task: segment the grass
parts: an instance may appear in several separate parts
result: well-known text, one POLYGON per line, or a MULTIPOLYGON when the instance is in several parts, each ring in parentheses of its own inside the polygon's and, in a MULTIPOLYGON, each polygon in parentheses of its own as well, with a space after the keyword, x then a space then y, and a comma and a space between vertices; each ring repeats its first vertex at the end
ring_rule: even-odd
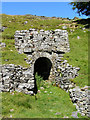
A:
MULTIPOLYGON (((23 30, 33 28, 40 30, 41 29, 48 30, 52 30, 50 29, 54 30, 60 28, 59 24, 64 22, 62 21, 63 20, 53 19, 44 19, 44 20, 36 18, 37 17, 25 16, 19 16, 21 15, 16 16, 12 16, 3 14, 2 17, 2 26, 6 26, 8 28, 6 29, 5 30, 2 34, 2 37, 5 39, 14 39, 14 35, 16 30, 23 30), (26 21, 28 21, 28 23, 26 24, 23 23, 26 21)), ((68 22, 66 21, 65 21, 66 24, 68 22)), ((69 23, 71 22, 69 21, 68 21, 69 23)))
POLYGON ((37 84, 36 82, 37 86, 38 90, 39 89, 41 85, 42 87, 43 83, 43 78, 42 77, 38 75, 38 72, 37 74, 36 72, 35 77, 37 84))
POLYGON ((17 50, 15 48, 15 43, 13 42, 16 42, 12 39, 10 39, 6 40, 8 39, 3 39, 2 42, 6 43, 6 47, 2 49, 2 52, 1 52, 3 60, 2 58, 2 64, 13 64, 20 65, 24 67, 29 67, 29 65, 24 61, 25 60, 23 59, 28 57, 24 54, 18 54, 17 50))
MULTIPOLYGON (((49 83, 48 83, 47 87, 42 90, 40 88, 40 93, 37 94, 37 100, 35 100, 35 96, 26 95, 22 93, 21 93, 14 92, 14 94, 10 93, 3 93, 2 96, 2 113, 3 117, 7 118, 11 118, 10 117, 11 114, 13 118, 62 118, 66 116, 70 117, 68 118, 74 118, 70 115, 72 115, 72 112, 76 111, 76 109, 72 102, 71 101, 69 97, 69 93, 67 93, 61 89, 57 87, 53 86, 49 83), (13 110, 11 113, 10 110, 13 109, 13 110), (46 91, 48 92, 45 92, 46 91)), ((78 117, 82 118, 86 118, 88 117, 83 117, 79 114, 78 113, 78 117)))
POLYGON ((84 31, 80 29, 76 29, 78 30, 75 30, 73 34, 69 34, 70 49, 71 49, 69 53, 67 53, 64 55, 64 59, 67 59, 70 64, 74 66, 76 66, 80 68, 79 75, 79 76, 72 80, 77 84, 75 85, 82 87, 86 85, 88 85, 88 30, 85 31, 87 32, 82 32, 84 31), (77 39, 77 36, 81 37, 79 38, 81 39, 77 39))

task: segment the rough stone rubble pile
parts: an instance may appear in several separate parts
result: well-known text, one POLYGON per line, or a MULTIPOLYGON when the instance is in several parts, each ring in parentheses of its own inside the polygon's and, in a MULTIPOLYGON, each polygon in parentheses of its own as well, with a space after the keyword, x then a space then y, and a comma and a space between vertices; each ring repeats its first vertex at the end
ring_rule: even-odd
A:
POLYGON ((28 68, 24 68, 21 66, 20 65, 8 64, 9 65, 4 65, 0 66, 0 77, 1 75, 0 84, 0 91, 7 92, 17 91, 18 92, 23 92, 27 94, 33 94, 32 88, 34 88, 34 78, 31 76, 33 76, 31 71, 32 70, 28 68))
POLYGON ((77 67, 71 67, 73 66, 68 64, 70 63, 67 63, 67 60, 62 60, 62 62, 61 63, 57 63, 57 67, 56 78, 55 77, 56 81, 56 85, 58 85, 58 86, 66 91, 68 91, 70 88, 75 87, 75 83, 71 82, 72 79, 76 78, 77 75, 78 77, 78 71, 81 69, 77 67))
POLYGON ((0 48, 6 47, 6 44, 1 42, 0 43, 0 48))
POLYGON ((45 52, 43 51, 47 52, 46 51, 50 52, 54 51, 55 52, 66 52, 70 50, 68 40, 68 34, 66 30, 63 30, 57 29, 53 31, 49 31, 48 29, 48 31, 40 30, 39 32, 34 29, 28 29, 30 30, 26 30, 16 31, 15 34, 15 46, 19 52, 20 53, 27 53, 25 52, 32 53, 34 51, 41 51, 45 52))
POLYGON ((0 26, 0 32, 4 32, 4 31, 7 27, 2 26, 1 28, 0 26))
POLYGON ((89 94, 90 90, 88 90, 88 87, 90 86, 86 86, 82 88, 79 88, 78 86, 74 88, 69 90, 70 96, 70 97, 72 101, 76 106, 77 111, 80 113, 81 113, 82 116, 87 115, 89 118, 90 116, 90 92, 89 94))
MULTIPOLYGON (((35 86, 34 83, 34 77, 33 73, 34 74, 31 68, 32 67, 27 68, 23 68, 23 67, 19 65, 9 64, 8 65, 4 65, 0 66, 0 74, 1 78, 0 83, 0 90, 6 92, 14 91, 14 90, 18 92, 23 92, 27 94, 32 94, 32 92, 35 86)), ((67 91, 71 88, 74 87, 74 83, 73 83, 69 80, 71 77, 72 75, 73 79, 77 74, 77 68, 73 68, 72 66, 70 70, 70 67, 71 66, 66 67, 65 69, 64 67, 66 66, 64 66, 60 68, 61 72, 59 70, 58 75, 58 77, 56 72, 56 84, 63 89, 67 91), (67 72, 66 70, 65 72, 67 73, 67 76, 64 76, 64 68, 65 70, 67 67, 67 72), (72 69, 74 70, 71 71, 71 69, 72 69), (62 74, 62 76, 59 75, 62 74), (70 73, 70 77, 69 75, 70 73)), ((62 64, 65 63, 63 60, 62 64)))

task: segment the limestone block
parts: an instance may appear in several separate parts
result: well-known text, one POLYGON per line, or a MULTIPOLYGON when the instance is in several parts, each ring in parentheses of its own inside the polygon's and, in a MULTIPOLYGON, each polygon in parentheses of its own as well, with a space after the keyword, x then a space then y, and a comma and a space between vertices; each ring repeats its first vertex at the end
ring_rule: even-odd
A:
POLYGON ((24 48, 24 52, 32 52, 32 48, 24 48))
POLYGON ((27 24, 28 22, 29 21, 25 21, 24 24, 27 24))
POLYGON ((6 47, 6 44, 1 42, 0 43, 0 48, 6 47))

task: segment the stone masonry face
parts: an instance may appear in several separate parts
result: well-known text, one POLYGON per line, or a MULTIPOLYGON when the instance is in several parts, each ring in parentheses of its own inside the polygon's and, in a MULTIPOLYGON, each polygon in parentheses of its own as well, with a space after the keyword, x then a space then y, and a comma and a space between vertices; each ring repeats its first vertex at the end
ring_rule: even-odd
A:
POLYGON ((54 53, 52 52, 56 53, 59 52, 57 53, 62 52, 69 52, 70 48, 69 47, 68 36, 68 32, 65 30, 63 30, 57 29, 53 31, 48 31, 40 30, 39 32, 34 29, 29 29, 31 30, 26 30, 16 31, 15 34, 15 46, 19 52, 20 53, 26 53, 41 52, 54 53))
MULTIPOLYGON (((68 80, 74 78, 78 75, 77 72, 79 69, 80 68, 73 67, 68 64, 66 60, 62 61, 64 60, 61 59, 65 53, 70 51, 69 43, 68 38, 68 32, 65 30, 57 29, 53 31, 47 31, 41 30, 38 32, 37 30, 33 29, 28 29, 30 30, 26 30, 16 31, 15 34, 15 47, 18 51, 19 53, 23 53, 27 54, 28 58, 27 63, 31 65, 30 66, 32 77, 34 74, 34 66, 36 61, 40 58, 46 58, 50 60, 52 65, 52 67, 50 73, 49 79, 51 80, 55 80, 57 85, 59 84, 60 87, 65 90, 68 90, 69 88, 74 86, 75 85, 68 80)), ((44 67, 46 66, 41 66, 44 67)))
POLYGON ((34 65, 36 60, 41 57, 45 57, 49 59, 50 59, 50 60, 52 64, 51 75, 52 73, 51 77, 52 75, 51 79, 55 79, 56 65, 59 59, 59 62, 65 52, 69 52, 70 51, 68 39, 68 32, 65 30, 55 29, 57 30, 52 31, 48 31, 40 30, 39 32, 34 29, 28 29, 30 30, 26 30, 16 31, 15 34, 15 47, 18 51, 19 53, 23 53, 27 54, 28 58, 29 58, 28 63, 30 64, 32 71, 33 74, 34 72, 34 65))
MULTIPOLYGON (((31 30, 26 30, 16 31, 15 34, 15 46, 17 49, 19 53, 24 53, 28 55, 29 61, 28 63, 30 64, 32 70, 34 68, 34 64, 37 59, 41 57, 45 57, 49 59, 50 59, 50 60, 52 64, 53 73, 54 75, 56 70, 55 64, 56 66, 56 61, 62 57, 62 53, 67 52, 70 50, 68 40, 68 34, 66 30, 62 30, 58 29, 54 31, 48 31, 40 30, 40 32, 39 32, 34 29, 29 29, 31 30)), ((34 72, 34 70, 31 71, 34 72)))
POLYGON ((22 92, 26 94, 33 94, 32 88, 33 89, 34 87, 34 81, 33 77, 29 68, 23 68, 22 66, 18 65, 10 64, 6 64, 8 65, 0 65, 0 91, 5 92, 14 92, 12 91, 22 92))

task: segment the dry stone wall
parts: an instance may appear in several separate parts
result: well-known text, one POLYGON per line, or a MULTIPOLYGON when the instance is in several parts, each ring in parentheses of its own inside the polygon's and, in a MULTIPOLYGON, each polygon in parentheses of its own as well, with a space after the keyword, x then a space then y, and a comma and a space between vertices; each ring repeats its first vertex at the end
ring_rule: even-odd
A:
POLYGON ((59 52, 69 52, 70 48, 69 49, 68 36, 68 32, 65 30, 55 29, 57 30, 52 31, 48 31, 40 30, 39 32, 34 29, 28 29, 30 30, 26 30, 16 31, 15 34, 15 46, 19 52, 20 53, 31 53, 35 51, 38 52, 38 51, 47 52, 51 52, 49 53, 56 52, 54 53, 59 52))
POLYGON ((81 69, 77 67, 72 67, 72 65, 68 65, 70 64, 66 61, 68 60, 64 60, 62 61, 57 63, 57 70, 55 79, 56 81, 56 85, 68 92, 69 89, 75 87, 75 83, 74 83, 70 81, 78 76, 78 71, 81 69))
MULTIPOLYGON (((26 68, 21 67, 23 66, 11 64, 6 64, 8 65, 1 65, 0 68, 0 91, 5 92, 11 92, 13 91, 22 92, 26 94, 32 94, 34 93, 35 83, 34 75, 31 68, 32 67, 26 68)), ((71 70, 70 68, 67 72, 67 76, 63 76, 63 69, 65 69, 64 67, 59 69, 62 71, 60 72, 58 72, 58 77, 56 73, 56 75, 55 82, 56 80, 56 85, 57 85, 61 88, 67 91, 71 88, 75 86, 75 84, 69 80, 71 78, 71 74, 69 77, 69 72, 70 74, 71 70), (60 75, 60 74, 62 74, 61 78, 60 75)), ((74 68, 72 67, 73 70, 71 71, 74 72, 75 70, 76 74, 72 72, 72 77, 74 78, 77 73, 77 68, 74 68)), ((51 79, 52 81, 52 77, 51 75, 51 79)), ((64 61, 63 62, 64 64, 64 61)))
POLYGON ((75 106, 76 106, 77 112, 81 113, 82 116, 88 115, 86 116, 90 117, 90 97, 89 93, 90 95, 90 90, 87 89, 90 88, 89 86, 84 86, 86 87, 81 88, 78 86, 77 86, 74 88, 69 90, 70 96, 71 99, 75 106))
POLYGON ((5 92, 13 92, 11 91, 23 92, 27 94, 33 94, 33 91, 32 91, 34 87, 34 79, 32 74, 31 69, 27 68, 23 68, 23 67, 19 65, 9 64, 8 65, 4 65, 0 66, 0 77, 1 75, 0 84, 0 91, 5 92))

